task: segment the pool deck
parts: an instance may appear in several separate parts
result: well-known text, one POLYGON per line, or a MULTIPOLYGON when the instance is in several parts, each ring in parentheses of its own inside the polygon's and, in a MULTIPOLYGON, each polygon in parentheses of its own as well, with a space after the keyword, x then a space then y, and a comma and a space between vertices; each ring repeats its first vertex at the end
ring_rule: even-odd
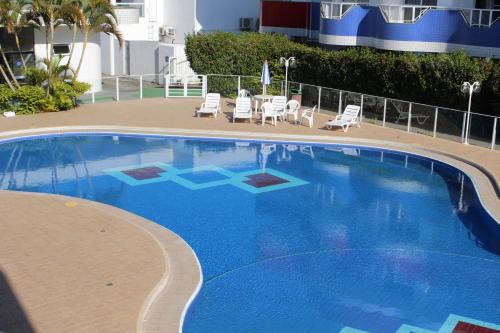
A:
MULTIPOLYGON (((174 234, 156 224, 122 210, 94 202, 61 196, 0 191, 0 308, 0 332, 177 332, 188 301, 200 286, 201 272, 195 255, 184 241, 174 234)), ((141 101, 125 101, 82 106, 72 111, 0 119, 0 139, 48 133, 92 131, 242 138, 355 144, 399 150, 431 157, 456 166, 469 174, 480 194, 481 200, 493 216, 500 217, 500 200, 498 194, 500 179, 500 152, 369 124, 362 124, 362 128, 351 128, 348 133, 323 129, 324 122, 333 117, 321 114, 317 115, 313 128, 279 122, 277 128, 268 124, 241 122, 234 124, 228 119, 232 101, 223 101, 223 116, 196 118, 193 110, 200 105, 201 99, 150 99, 141 101)))

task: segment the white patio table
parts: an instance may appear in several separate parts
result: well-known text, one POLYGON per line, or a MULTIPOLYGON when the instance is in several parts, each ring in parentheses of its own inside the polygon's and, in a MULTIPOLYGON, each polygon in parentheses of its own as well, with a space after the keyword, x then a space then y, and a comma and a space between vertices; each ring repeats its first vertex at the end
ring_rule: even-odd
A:
POLYGON ((269 101, 271 100, 273 96, 271 95, 266 94, 265 96, 263 95, 255 95, 251 98, 254 100, 254 104, 255 114, 257 114, 259 107, 259 103, 269 101))

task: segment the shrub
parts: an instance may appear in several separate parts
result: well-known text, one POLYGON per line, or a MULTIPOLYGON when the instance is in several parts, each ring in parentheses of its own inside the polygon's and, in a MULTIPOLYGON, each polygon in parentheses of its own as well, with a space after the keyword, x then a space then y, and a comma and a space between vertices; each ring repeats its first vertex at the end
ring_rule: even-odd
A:
POLYGON ((51 94, 53 98, 54 103, 57 110, 66 110, 71 109, 74 105, 75 99, 90 89, 90 85, 86 83, 76 82, 71 84, 63 81, 57 81, 52 84, 52 89, 51 94))
POLYGON ((7 85, 1 84, 0 85, 0 110, 9 110, 13 107, 12 106, 11 102, 14 95, 14 93, 7 85))
MULTIPOLYGON (((297 57, 297 66, 289 71, 289 80, 294 81, 370 94, 465 110, 467 106, 467 96, 460 91, 460 84, 465 81, 481 81, 483 85, 482 92, 474 97, 473 109, 477 112, 500 115, 498 107, 500 103, 500 62, 470 57, 461 51, 450 54, 434 54, 418 55, 410 53, 383 52, 364 47, 350 48, 340 51, 332 51, 293 42, 282 36, 267 34, 245 33, 238 35, 222 32, 209 34, 193 35, 186 38, 186 53, 193 69, 200 74, 252 75, 260 76, 263 61, 268 59, 274 82, 283 78, 284 69, 280 68, 279 58, 293 56, 297 57)), ((224 93, 235 88, 229 88, 228 79, 219 78, 212 87, 224 93)))
POLYGON ((58 111, 53 101, 52 96, 47 97, 45 90, 40 87, 36 86, 21 86, 21 88, 17 89, 13 97, 14 101, 15 111, 19 114, 31 114, 44 111, 58 111))
POLYGON ((34 86, 41 86, 48 78, 48 74, 46 70, 44 69, 38 68, 33 66, 26 69, 26 74, 25 72, 27 83, 34 86))

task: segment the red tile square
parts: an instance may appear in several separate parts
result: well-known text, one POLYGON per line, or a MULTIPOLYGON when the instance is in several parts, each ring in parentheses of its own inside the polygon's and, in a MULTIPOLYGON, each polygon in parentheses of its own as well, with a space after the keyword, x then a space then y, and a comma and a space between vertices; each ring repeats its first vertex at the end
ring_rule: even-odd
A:
POLYGON ((254 187, 259 188, 266 187, 290 182, 288 180, 266 173, 259 173, 261 174, 257 174, 246 176, 250 180, 245 181, 245 183, 254 187))
POLYGON ((493 329, 480 326, 460 321, 459 321, 455 327, 452 333, 500 333, 500 330, 493 329))
POLYGON ((165 172, 166 171, 158 167, 145 167, 143 168, 139 168, 127 170, 121 172, 137 180, 145 180, 150 179, 162 177, 161 176, 160 174, 165 172))

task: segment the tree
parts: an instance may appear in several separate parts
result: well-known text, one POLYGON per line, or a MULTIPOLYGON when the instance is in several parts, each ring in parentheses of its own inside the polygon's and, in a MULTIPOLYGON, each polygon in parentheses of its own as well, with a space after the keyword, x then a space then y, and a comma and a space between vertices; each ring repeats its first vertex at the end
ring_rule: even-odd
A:
POLYGON ((105 33, 116 37, 121 48, 123 45, 123 38, 117 27, 117 21, 114 9, 109 0, 83 0, 81 4, 81 14, 82 18, 79 24, 81 30, 83 34, 83 44, 80 59, 74 75, 73 80, 77 80, 84 59, 84 55, 87 47, 90 36, 94 33, 105 33))
POLYGON ((15 41, 18 52, 23 65, 24 70, 26 70, 26 63, 22 53, 19 36, 20 31, 26 27, 27 23, 25 13, 29 9, 30 3, 28 0, 6 0, 3 4, 4 10, 0 10, 0 17, 6 29, 9 34, 14 34, 15 41))
MULTIPOLYGON (((19 88, 19 84, 16 79, 11 67, 6 57, 1 41, 0 42, 0 55, 3 61, 4 66, 0 66, 2 68, 0 71, 2 75, 8 84, 12 89, 19 88), (3 67, 7 69, 6 73, 3 67), (9 73, 10 77, 6 74, 9 73)), ((10 6, 10 0, 8 1, 4 1, 0 2, 0 20, 3 25, 7 27, 7 31, 8 30, 10 11, 11 13, 10 6)))
MULTIPOLYGON (((52 71, 54 52, 53 48, 56 29, 66 23, 66 19, 71 16, 79 16, 81 11, 76 0, 32 0, 32 11, 30 23, 36 28, 45 30, 46 44, 46 56, 48 68, 47 72, 51 73, 52 71)), ((52 77, 49 75, 47 89, 47 96, 49 95, 50 91, 52 77)))

